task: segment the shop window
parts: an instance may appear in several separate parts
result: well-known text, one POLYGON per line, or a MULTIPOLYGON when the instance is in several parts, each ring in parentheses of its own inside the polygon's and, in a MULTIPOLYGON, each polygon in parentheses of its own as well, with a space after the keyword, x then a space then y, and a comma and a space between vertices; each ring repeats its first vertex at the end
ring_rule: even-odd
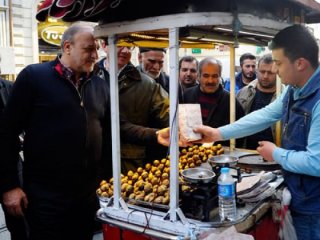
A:
POLYGON ((9 12, 8 1, 6 0, 0 0, 0 46, 9 46, 9 12))

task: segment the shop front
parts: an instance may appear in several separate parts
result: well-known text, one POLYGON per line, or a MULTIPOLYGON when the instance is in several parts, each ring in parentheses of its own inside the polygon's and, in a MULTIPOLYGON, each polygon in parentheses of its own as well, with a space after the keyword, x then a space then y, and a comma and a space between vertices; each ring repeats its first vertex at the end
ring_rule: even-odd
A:
POLYGON ((60 51, 60 44, 62 36, 62 35, 68 26, 70 24, 59 20, 49 18, 44 22, 39 22, 38 24, 38 28, 39 50, 39 62, 45 62, 49 61, 54 60, 57 55, 60 51))

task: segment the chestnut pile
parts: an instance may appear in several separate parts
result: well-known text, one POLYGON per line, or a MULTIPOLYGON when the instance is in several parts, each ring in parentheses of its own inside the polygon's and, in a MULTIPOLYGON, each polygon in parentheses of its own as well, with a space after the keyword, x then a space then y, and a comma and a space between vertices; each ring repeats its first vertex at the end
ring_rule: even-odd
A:
MULTIPOLYGON (((169 189, 170 181, 169 183, 170 165, 170 156, 161 160, 154 160, 153 163, 147 163, 144 168, 140 167, 134 172, 129 170, 126 176, 121 174, 121 196, 125 199, 131 199, 167 205, 170 201, 169 196, 169 189)), ((213 156, 222 154, 224 150, 220 144, 216 145, 217 146, 206 147, 195 145, 191 147, 182 149, 179 155, 179 171, 189 168, 193 168, 199 166, 213 156)), ((100 182, 100 186, 97 190, 98 196, 108 198, 113 195, 113 177, 109 181, 103 180, 100 182)))

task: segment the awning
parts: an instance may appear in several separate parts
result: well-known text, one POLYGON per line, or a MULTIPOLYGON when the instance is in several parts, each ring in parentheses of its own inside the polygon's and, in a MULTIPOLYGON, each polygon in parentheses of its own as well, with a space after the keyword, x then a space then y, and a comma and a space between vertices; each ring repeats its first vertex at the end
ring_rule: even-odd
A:
POLYGON ((269 1, 245 0, 238 1, 232 0, 222 0, 218 1, 206 0, 199 1, 193 0, 164 0, 160 1, 138 0, 45 0, 40 3, 36 17, 40 21, 44 21, 48 16, 61 19, 68 22, 78 21, 107 22, 114 22, 138 19, 153 16, 160 16, 178 13, 203 12, 229 12, 238 11, 250 13, 259 13, 259 9, 263 10, 262 14, 267 14, 277 16, 279 20, 288 21, 297 20, 291 18, 298 18, 302 17, 305 23, 315 23, 320 21, 320 4, 314 0, 267 0, 269 1))
POLYGON ((36 16, 37 20, 41 21, 45 21, 48 16, 55 18, 62 19, 69 22, 83 20, 89 20, 98 15, 108 8, 110 4, 110 0, 45 0, 40 5, 36 16))
POLYGON ((49 17, 60 19, 66 22, 87 21, 98 23, 97 37, 102 37, 111 33, 117 35, 118 39, 127 44, 137 46, 167 46, 168 31, 161 30, 169 27, 171 21, 179 20, 180 15, 190 14, 190 19, 184 19, 180 29, 180 46, 212 48, 216 44, 245 43, 255 45, 266 46, 272 37, 281 29, 293 23, 313 23, 320 22, 320 4, 313 0, 243 0, 239 1, 233 0, 164 0, 160 1, 140 0, 45 0, 40 4, 36 18, 40 21, 44 21, 49 17), (134 29, 130 33, 130 29, 122 32, 122 27, 133 21, 139 24, 145 24, 145 27, 141 26, 134 29), (152 31, 140 31, 148 28, 148 22, 159 22, 159 28, 152 31), (145 35, 148 39, 132 34, 145 35), (140 19, 148 19, 141 23, 140 19))

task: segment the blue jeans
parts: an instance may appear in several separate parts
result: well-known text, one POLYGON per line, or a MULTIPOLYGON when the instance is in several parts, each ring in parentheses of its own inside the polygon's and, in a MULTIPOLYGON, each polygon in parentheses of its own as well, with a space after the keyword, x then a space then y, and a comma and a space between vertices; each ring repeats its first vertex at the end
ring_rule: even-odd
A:
POLYGON ((296 213, 292 213, 293 224, 295 228, 298 240, 320 240, 320 215, 304 215, 296 213))

